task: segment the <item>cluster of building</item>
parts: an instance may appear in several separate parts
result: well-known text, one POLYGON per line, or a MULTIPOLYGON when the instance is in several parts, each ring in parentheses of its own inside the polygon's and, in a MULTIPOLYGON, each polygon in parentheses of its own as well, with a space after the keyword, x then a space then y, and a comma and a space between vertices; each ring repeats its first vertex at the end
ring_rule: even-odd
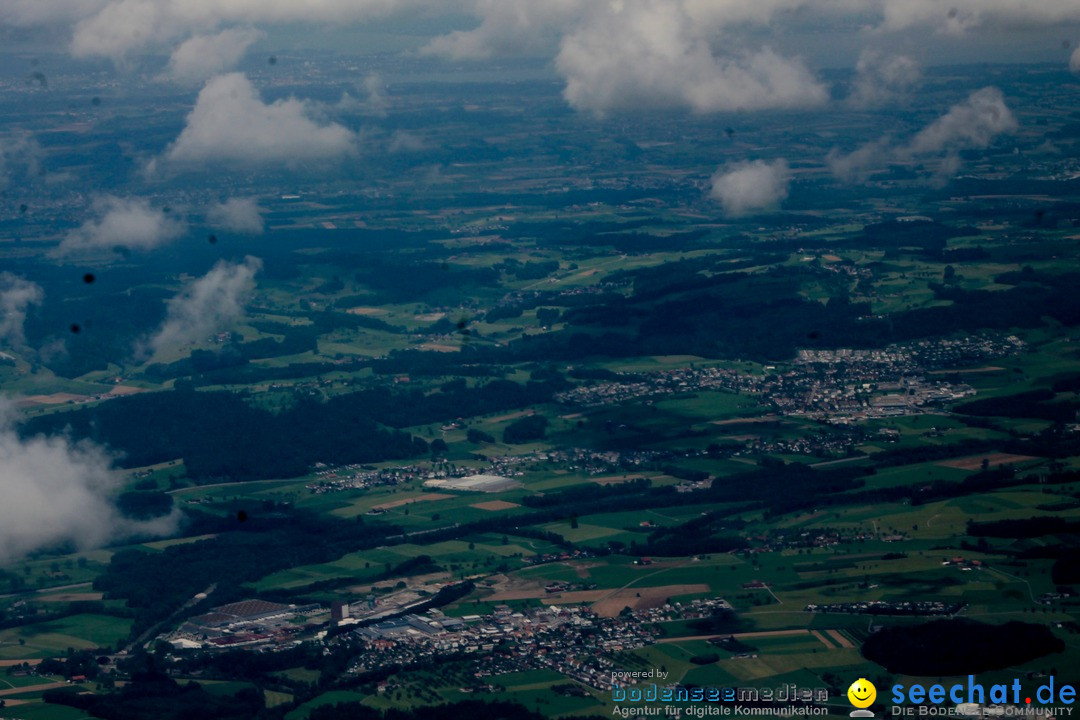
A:
POLYGON ((721 390, 759 395, 768 399, 779 414, 842 422, 921 413, 928 407, 974 395, 974 389, 967 385, 926 378, 926 373, 935 369, 953 368, 1007 356, 1024 350, 1024 344, 1018 337, 986 335, 959 339, 928 340, 871 350, 846 349, 824 350, 801 350, 793 363, 783 371, 767 365, 765 374, 757 375, 718 367, 674 369, 645 374, 626 375, 625 379, 578 387, 558 394, 555 399, 564 404, 591 407, 615 404, 636 399, 649 399, 687 392, 721 390))
POLYGON ((297 644, 305 631, 324 623, 327 619, 327 609, 317 604, 299 606, 276 603, 255 599, 249 599, 212 608, 210 612, 190 618, 178 630, 160 638, 181 649, 230 649, 240 647, 265 647, 297 644))
MULTIPOLYGON (((318 468, 315 474, 316 479, 307 485, 307 489, 317 494, 349 489, 361 489, 380 486, 393 486, 419 479, 428 479, 436 475, 430 466, 412 465, 384 468, 373 468, 369 466, 353 464, 349 465, 318 468)), ((461 477, 469 473, 466 469, 460 469, 461 477)))
POLYGON ((938 616, 949 616, 954 615, 964 608, 967 604, 958 602, 926 601, 865 601, 825 604, 810 604, 805 607, 806 612, 819 613, 835 613, 877 615, 938 616))
POLYGON ((718 367, 694 368, 687 367, 646 373, 625 374, 626 379, 581 386, 556 394, 553 399, 563 404, 593 407, 617 404, 631 400, 645 398, 651 399, 682 393, 707 390, 723 390, 753 393, 761 392, 762 377, 718 367))
POLYGON ((1009 356, 1023 351, 1027 345, 1015 335, 1007 336, 987 334, 967 336, 955 339, 940 338, 893 345, 880 349, 799 350, 795 363, 808 364, 827 364, 884 365, 908 372, 916 372, 929 369, 960 368, 971 364, 1009 356))
MULTIPOLYGON (((842 545, 846 545, 878 538, 873 533, 854 529, 840 530, 829 528, 821 528, 812 530, 786 529, 772 530, 766 533, 748 537, 752 547, 747 551, 752 553, 767 552, 776 552, 794 549, 833 548, 842 545)), ((806 510, 813 511, 812 507, 806 510)))
POLYGON ((804 455, 823 458, 831 458, 842 457, 853 453, 859 441, 858 436, 832 432, 830 433, 815 433, 794 437, 779 437, 757 436, 745 439, 738 449, 726 445, 721 448, 720 455, 728 454, 732 456, 776 453, 788 455, 804 455))
POLYGON ((554 605, 516 610, 506 605, 495 606, 493 614, 450 617, 437 610, 392 619, 355 630, 352 635, 361 641, 363 651, 350 669, 354 674, 390 665, 405 664, 451 656, 475 654, 486 658, 473 669, 478 678, 513 671, 548 668, 599 690, 610 690, 613 664, 603 655, 638 648, 655 643, 653 623, 682 619, 700 618, 731 610, 731 606, 721 598, 708 598, 629 612, 613 618, 603 618, 581 606, 564 607, 554 605), (493 654, 500 660, 497 669, 487 658, 493 654))
POLYGON ((313 481, 306 488, 316 494, 381 486, 394 486, 419 480, 428 488, 486 492, 498 492, 520 486, 513 478, 524 476, 530 467, 542 463, 559 465, 569 470, 593 476, 599 476, 639 467, 644 464, 673 457, 669 452, 642 450, 618 451, 600 451, 578 448, 562 448, 514 455, 491 457, 480 468, 475 465, 467 467, 446 463, 434 465, 407 465, 395 467, 377 468, 361 465, 350 465, 318 468, 313 481))
POLYGON ((449 618, 436 611, 394 619, 354 631, 355 636, 362 641, 364 649, 351 671, 362 672, 390 665, 405 664, 465 654, 484 656, 486 661, 475 668, 479 678, 488 666, 486 658, 498 649, 506 671, 547 668, 599 689, 609 689, 611 664, 602 653, 633 649, 653 643, 655 638, 644 625, 629 618, 600 618, 585 608, 551 606, 515 611, 505 605, 496 607, 493 614, 484 616, 470 615, 459 618, 449 618))
POLYGON ((593 557, 594 553, 587 549, 574 549, 558 553, 545 553, 521 558, 521 562, 525 565, 537 565, 555 562, 564 562, 569 560, 573 560, 593 557))
POLYGON ((975 559, 970 559, 958 556, 942 560, 942 566, 953 567, 968 571, 973 570, 983 570, 986 566, 983 561, 975 559))

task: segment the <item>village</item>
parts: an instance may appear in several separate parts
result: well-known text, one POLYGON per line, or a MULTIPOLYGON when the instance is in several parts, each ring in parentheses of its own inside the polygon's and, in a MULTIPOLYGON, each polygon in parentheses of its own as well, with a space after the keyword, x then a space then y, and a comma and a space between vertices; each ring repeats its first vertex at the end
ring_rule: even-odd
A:
MULTIPOLYGON (((652 609, 625 610, 614 617, 602 617, 582 606, 562 606, 552 605, 516 610, 506 605, 495 606, 493 614, 450 617, 435 609, 421 615, 409 615, 355 630, 352 634, 361 639, 364 650, 349 671, 359 673, 390 665, 403 665, 463 654, 497 655, 501 663, 500 673, 544 668, 553 670, 598 690, 610 690, 612 661, 607 655, 654 644, 657 638, 656 623, 706 617, 731 612, 731 606, 720 597, 681 602, 667 603, 652 609)), ((478 678, 492 674, 492 667, 486 659, 473 670, 478 678)))
POLYGON ((767 364, 760 375, 719 367, 690 367, 646 373, 625 374, 627 379, 578 387, 558 394, 555 400, 568 405, 598 407, 642 399, 648 401, 685 393, 718 390, 756 395, 767 399, 777 414, 840 423, 923 413, 935 406, 976 394, 969 385, 926 377, 932 371, 957 368, 1015 354, 1025 349, 1024 343, 1015 336, 973 336, 960 339, 945 339, 890 346, 881 350, 800 350, 795 361, 786 370, 767 364))

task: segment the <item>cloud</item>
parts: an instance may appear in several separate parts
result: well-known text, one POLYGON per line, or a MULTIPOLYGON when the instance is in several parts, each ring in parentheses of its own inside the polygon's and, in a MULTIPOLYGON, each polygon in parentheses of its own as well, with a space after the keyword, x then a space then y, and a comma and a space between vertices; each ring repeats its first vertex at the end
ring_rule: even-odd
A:
POLYGON ((352 112, 384 117, 391 104, 385 93, 385 84, 378 73, 370 73, 364 79, 362 85, 365 97, 361 99, 354 97, 348 93, 344 93, 340 101, 333 105, 322 105, 331 114, 338 112, 352 112))
POLYGON ((184 84, 195 84, 201 82, 232 68, 239 62, 249 47, 264 35, 260 31, 249 28, 231 28, 213 35, 196 35, 186 40, 173 51, 165 75, 172 80, 184 84))
MULTIPOLYGON (((108 57, 119 61, 134 53, 146 53, 172 45, 194 34, 213 33, 232 25, 284 25, 296 23, 350 25, 387 17, 448 16, 467 13, 479 18, 477 28, 457 30, 431 40, 424 52, 459 59, 545 51, 589 15, 610 14, 656 2, 652 0, 304 0, 27 0, 0 0, 0 21, 21 26, 58 22, 74 24, 69 50, 78 57, 108 57)), ((1080 3, 1070 0, 891 0, 660 0, 672 13, 687 16, 703 37, 720 29, 756 24, 785 35, 787 30, 824 27, 816 20, 837 18, 849 25, 874 26, 881 32, 898 32, 915 28, 957 34, 982 28, 1051 27, 1080 20, 1080 3)))
POLYGON ((269 104, 263 102, 247 77, 241 73, 231 73, 211 79, 201 91, 180 135, 165 151, 164 158, 175 165, 234 162, 249 165, 283 165, 291 167, 311 161, 335 160, 356 153, 356 137, 351 131, 336 123, 321 124, 310 118, 307 104, 295 98, 281 99, 269 104))
POLYGON ((601 114, 614 110, 629 110, 642 108, 689 109, 697 113, 813 107, 824 104, 829 94, 800 60, 786 58, 769 49, 718 55, 684 3, 641 0, 623 3, 605 3, 580 26, 564 38, 555 65, 566 80, 564 96, 572 107, 601 114))
POLYGON ((93 14, 87 13, 75 26, 69 50, 77 57, 105 57, 120 61, 130 53, 163 46, 194 33, 211 32, 223 24, 357 23, 394 14, 402 14, 418 8, 438 8, 447 0, 306 0, 300 3, 293 0, 113 0, 103 5, 97 1, 93 14))
POLYGON ((222 203, 211 206, 207 212, 207 221, 214 226, 236 233, 257 235, 263 233, 265 229, 265 224, 257 201, 253 198, 231 198, 222 203))
POLYGON ((720 169, 713 175, 710 196, 721 203, 726 214, 730 216, 739 216, 773 208, 787 197, 791 176, 786 160, 780 159, 770 163, 762 160, 726 166, 720 169))
POLYGON ((29 308, 33 305, 40 305, 45 295, 41 286, 7 272, 0 272, 0 346, 6 346, 19 350, 25 349, 25 340, 24 327, 29 308))
POLYGON ((41 146, 29 133, 16 133, 0 138, 0 190, 7 189, 12 183, 32 181, 41 174, 41 160, 43 153, 41 146))
POLYGON ((848 100, 849 104, 857 108, 870 108, 886 104, 906 97, 921 79, 921 69, 916 61, 906 55, 884 55, 875 50, 867 49, 862 52, 856 64, 856 74, 848 100))
POLYGON ((849 183, 865 181, 871 174, 880 169, 888 162, 894 152, 887 137, 865 144, 851 153, 844 154, 839 149, 835 148, 826 156, 826 162, 833 176, 844 182, 849 183))
POLYGON ((376 73, 370 73, 364 79, 363 86, 367 94, 367 106, 372 111, 381 114, 385 114, 389 106, 389 102, 385 94, 385 85, 380 75, 376 73))
POLYGON ((587 0, 547 0, 541 3, 534 0, 481 0, 476 3, 474 11, 481 19, 480 25, 470 30, 457 30, 433 39, 421 50, 421 54, 442 56, 455 60, 476 60, 505 55, 520 55, 547 50, 554 47, 563 31, 580 21, 587 9, 587 0))
POLYGON ((168 302, 167 315, 161 327, 148 341, 149 348, 155 353, 163 349, 191 344, 223 330, 243 315, 245 305, 255 287, 254 278, 263 265, 260 259, 249 256, 241 263, 219 262, 205 275, 197 280, 168 302))
POLYGON ((956 176, 962 168, 963 164, 961 158, 956 152, 950 151, 943 156, 938 160, 937 165, 929 179, 930 185, 936 187, 944 187, 952 177, 956 176))
POLYGON ((180 512, 146 522, 137 522, 123 517, 112 502, 121 489, 122 477, 112 471, 110 458, 103 448, 87 441, 74 442, 65 437, 44 437, 20 438, 15 428, 16 413, 7 401, 0 401, 0 489, 5 500, 0 505, 0 564, 6 564, 37 550, 70 543, 80 550, 92 549, 131 535, 160 535, 173 532, 180 512))
POLYGON ((986 87, 972 93, 966 100, 953 106, 945 115, 933 122, 917 134, 908 147, 909 152, 916 154, 938 153, 944 150, 955 151, 964 148, 986 148, 999 135, 1017 130, 1018 123, 1005 102, 1002 92, 995 87, 986 87))
POLYGON ((170 217, 165 211, 152 207, 147 199, 107 196, 94 201, 94 210, 100 215, 99 219, 86 221, 81 227, 70 233, 61 243, 54 254, 60 256, 106 248, 110 249, 119 247, 131 249, 150 250, 165 244, 181 236, 187 229, 182 221, 170 217))
POLYGON ((864 181, 874 172, 883 168, 886 163, 909 161, 913 159, 938 159, 938 166, 932 181, 938 184, 957 173, 962 165, 958 152, 965 149, 980 149, 989 147, 997 137, 1017 129, 1018 123, 1008 107, 1000 90, 994 87, 985 87, 972 93, 963 101, 952 106, 947 113, 930 123, 915 135, 907 145, 895 145, 886 137, 866 144, 854 151, 846 154, 835 148, 827 155, 826 162, 835 177, 844 182, 864 181))
POLYGON ((1077 74, 1080 74, 1080 45, 1073 52, 1070 58, 1069 65, 1070 71, 1077 74))
POLYGON ((391 136, 386 149, 391 153, 414 152, 419 152, 429 148, 429 144, 422 136, 402 130, 396 130, 391 136))

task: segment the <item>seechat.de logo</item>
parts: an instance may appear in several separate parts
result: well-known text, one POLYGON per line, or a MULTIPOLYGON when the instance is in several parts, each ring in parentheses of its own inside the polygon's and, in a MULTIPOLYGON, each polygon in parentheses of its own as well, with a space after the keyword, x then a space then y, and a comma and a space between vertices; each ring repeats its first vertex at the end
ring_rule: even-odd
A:
POLYGON ((848 689, 847 696, 852 705, 857 709, 848 714, 852 717, 867 717, 871 718, 875 717, 873 712, 866 709, 876 700, 876 688, 871 682, 864 678, 858 678, 848 689))

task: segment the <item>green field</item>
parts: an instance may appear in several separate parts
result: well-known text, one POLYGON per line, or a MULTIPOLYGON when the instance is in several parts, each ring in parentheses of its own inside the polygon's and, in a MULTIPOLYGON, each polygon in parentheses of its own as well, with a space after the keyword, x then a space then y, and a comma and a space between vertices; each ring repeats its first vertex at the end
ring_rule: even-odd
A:
POLYGON ((131 620, 108 616, 87 614, 0 631, 0 659, 42 658, 62 654, 67 648, 86 649, 102 647, 115 647, 127 637, 131 626, 131 620))

